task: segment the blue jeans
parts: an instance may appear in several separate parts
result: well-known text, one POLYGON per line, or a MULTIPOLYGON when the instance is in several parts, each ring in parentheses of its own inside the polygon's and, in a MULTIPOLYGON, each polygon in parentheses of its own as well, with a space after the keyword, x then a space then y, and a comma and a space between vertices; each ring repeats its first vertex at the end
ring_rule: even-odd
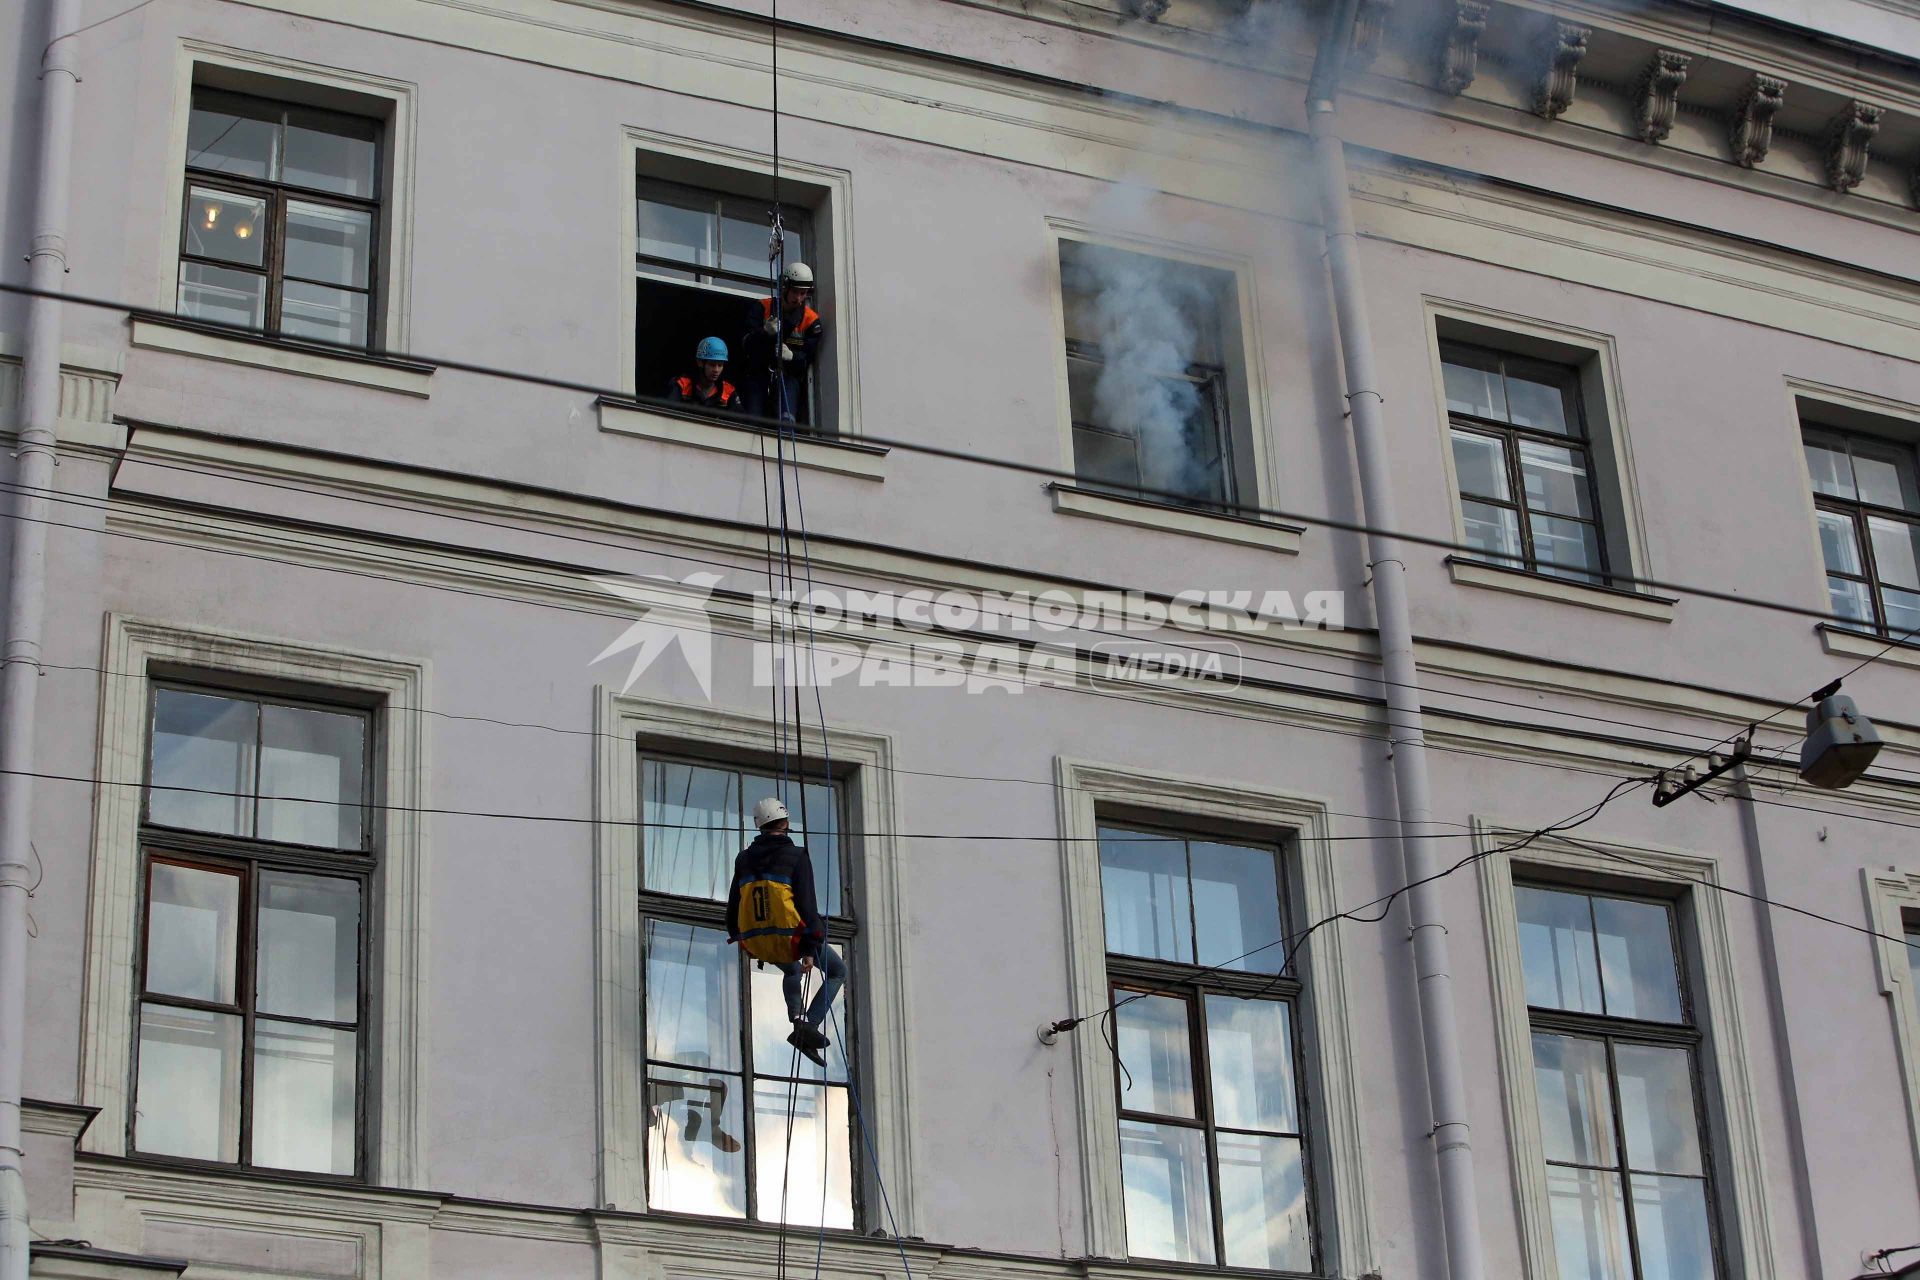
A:
POLYGON ((790 1020, 803 1018, 816 1029, 823 1024, 833 1003, 845 981, 846 969, 844 962, 832 947, 823 943, 814 961, 823 981, 810 1004, 803 1011, 802 1004, 804 977, 799 963, 776 965, 783 974, 783 990, 790 1020))

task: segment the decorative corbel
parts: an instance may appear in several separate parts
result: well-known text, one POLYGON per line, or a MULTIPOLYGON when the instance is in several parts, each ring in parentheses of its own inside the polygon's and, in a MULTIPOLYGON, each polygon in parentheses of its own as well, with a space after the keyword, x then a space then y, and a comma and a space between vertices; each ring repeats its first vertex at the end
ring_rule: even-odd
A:
POLYGON ((1784 80, 1762 74, 1755 74, 1737 101, 1730 136, 1732 159, 1741 166, 1751 168, 1763 163, 1770 149, 1774 116, 1783 104, 1787 84, 1784 80))
POLYGON ((1454 0, 1451 17, 1444 26, 1439 57, 1438 87, 1448 95, 1458 96, 1466 91, 1476 77, 1478 43, 1487 25, 1488 5, 1482 0, 1454 0))
POLYGON ((1849 192, 1864 178, 1871 141, 1879 129, 1883 108, 1852 99, 1837 113, 1829 125, 1825 146, 1825 162, 1828 185, 1837 192, 1849 192))
POLYGON ((1381 49, 1385 28, 1394 8, 1394 0, 1360 0, 1351 39, 1349 62, 1354 68, 1363 70, 1372 64, 1381 49))
POLYGON ((1639 80, 1636 95, 1636 122, 1638 135, 1645 142, 1657 144, 1668 137, 1676 115, 1679 91, 1686 79, 1692 59, 1688 54, 1663 49, 1657 51, 1639 80))
POLYGON ((1170 8, 1171 0, 1122 0, 1122 8, 1129 16, 1149 22, 1157 22, 1170 8))
POLYGON ((1572 103, 1577 83, 1577 66, 1587 51, 1590 28, 1555 20, 1546 27, 1539 38, 1536 54, 1540 71, 1533 89, 1533 112, 1549 120, 1557 119, 1572 103))

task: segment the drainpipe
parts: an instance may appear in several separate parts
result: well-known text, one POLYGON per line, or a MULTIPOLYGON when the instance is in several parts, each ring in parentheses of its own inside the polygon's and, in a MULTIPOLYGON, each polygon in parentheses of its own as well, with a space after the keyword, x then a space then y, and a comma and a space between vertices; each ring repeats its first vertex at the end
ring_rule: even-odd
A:
POLYGON ((1359 0, 1335 0, 1323 31, 1306 102, 1322 215, 1334 315, 1341 347, 1352 438, 1366 525, 1371 584, 1389 713, 1390 751, 1401 826, 1399 837, 1407 881, 1412 947, 1433 1126, 1449 1280, 1486 1280, 1447 938, 1439 885, 1425 882, 1439 870, 1430 837, 1432 806, 1419 683, 1406 593, 1404 551, 1391 531, 1399 527, 1387 466, 1388 448, 1358 258, 1344 149, 1335 127, 1336 97, 1359 0))
MULTIPOLYGON (((27 773, 34 768, 34 727, 46 588, 47 494, 53 488, 61 371, 62 309, 57 299, 35 295, 29 303, 15 462, 16 501, 3 648, 0 652, 0 846, 0 1280, 27 1280, 30 1263, 22 1127, 25 1028, 27 902, 33 793, 27 773)), ((41 113, 29 284, 49 293, 63 289, 75 85, 71 35, 78 26, 78 0, 50 0, 40 87, 41 113)))

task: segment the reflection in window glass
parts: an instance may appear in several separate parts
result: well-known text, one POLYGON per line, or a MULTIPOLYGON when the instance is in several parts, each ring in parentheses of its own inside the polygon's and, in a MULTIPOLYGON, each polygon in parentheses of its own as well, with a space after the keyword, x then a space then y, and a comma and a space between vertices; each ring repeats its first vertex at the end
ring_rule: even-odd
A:
POLYGON ((261 709, 260 796, 260 838, 335 848, 358 848, 363 845, 364 810, 359 801, 364 794, 367 720, 363 715, 268 704, 261 709))
POLYGON ((1532 1006, 1580 1012, 1602 1013, 1598 964, 1593 940, 1591 910, 1584 896, 1519 885, 1515 891, 1527 1002, 1532 1006))
POLYGON ((1212 1075, 1212 1103, 1216 1124, 1232 1128, 1288 1133, 1299 1132, 1290 1005, 1284 1002, 1209 995, 1205 998, 1209 1063, 1212 1075))
POLYGON ((259 1011, 318 1021, 351 1022, 356 1018, 358 991, 359 884, 355 881, 263 870, 259 875, 258 959, 256 965, 256 1007, 259 1011))
POLYGON ((1122 1119, 1119 1126, 1129 1256, 1136 1258, 1210 1264, 1215 1261, 1211 1197, 1203 1130, 1122 1119))
POLYGON ((252 1131, 253 1163, 259 1166, 332 1174, 351 1174, 354 1169, 354 1119, 357 1066, 356 1034, 350 1030, 260 1019, 255 1030, 252 1131))
POLYGON ((1596 896, 1592 900, 1607 1013, 1611 1016, 1653 1021, 1676 1022, 1682 1017, 1669 911, 1665 905, 1596 896))
POLYGON ((258 703, 163 687, 155 691, 147 819, 157 825, 247 837, 253 834, 253 800, 258 728, 258 703))
POLYGON ((146 1003, 141 1006, 134 1130, 134 1145, 143 1153, 232 1163, 239 1158, 239 1096, 241 1019, 235 1015, 146 1003))
POLYGON ((241 881, 238 875, 202 868, 155 862, 150 870, 145 983, 149 993, 228 1005, 234 1000, 241 881))
POLYGON ((1100 834, 1103 896, 1107 947, 1112 952, 1183 962, 1193 961, 1192 911, 1184 842, 1177 839, 1103 828, 1100 834))
POLYGON ((1145 995, 1120 1005, 1113 1014, 1115 1037, 1123 1070, 1120 1104, 1123 1109, 1190 1118, 1196 1114, 1192 1065, 1192 1046, 1186 1001, 1163 996, 1145 995))
POLYGON ((728 943, 724 930, 649 919, 646 943, 646 999, 647 1057, 688 1066, 740 1070, 739 953, 728 943))
POLYGON ((808 1227, 851 1228, 853 1224, 849 1141, 850 1121, 846 1088, 762 1080, 755 1087, 755 1133, 761 1151, 779 1155, 761 1159, 756 1168, 761 1219, 808 1227), (788 1116, 791 1109, 793 1120, 789 1136, 788 1116))
POLYGON ((1312 1249, 1300 1143, 1299 1139, 1223 1132, 1218 1135, 1220 1192, 1225 1263, 1230 1266, 1304 1272, 1312 1269, 1312 1249))
POLYGON ((747 1206, 740 1077, 651 1065, 648 1072, 648 1205, 654 1209, 736 1218, 743 1217, 747 1206))
POLYGON ((1283 936, 1275 852, 1271 849, 1241 846, 1209 841, 1190 841, 1187 846, 1191 873, 1197 963, 1207 967, 1222 966, 1241 971, 1277 972, 1287 949, 1273 944, 1283 936))
POLYGON ((1624 1206, 1618 1174, 1549 1164, 1547 1182, 1559 1273, 1563 1280, 1635 1280, 1629 1248, 1624 1206))

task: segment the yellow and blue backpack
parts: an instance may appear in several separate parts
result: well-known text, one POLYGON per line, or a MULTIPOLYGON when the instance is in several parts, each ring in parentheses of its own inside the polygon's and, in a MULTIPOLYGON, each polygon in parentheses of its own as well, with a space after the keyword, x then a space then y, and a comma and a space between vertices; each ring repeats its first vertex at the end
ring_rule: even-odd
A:
POLYGON ((790 877, 768 868, 752 874, 738 885, 735 927, 741 949, 756 959, 775 964, 789 964, 798 961, 805 923, 796 901, 790 877))

